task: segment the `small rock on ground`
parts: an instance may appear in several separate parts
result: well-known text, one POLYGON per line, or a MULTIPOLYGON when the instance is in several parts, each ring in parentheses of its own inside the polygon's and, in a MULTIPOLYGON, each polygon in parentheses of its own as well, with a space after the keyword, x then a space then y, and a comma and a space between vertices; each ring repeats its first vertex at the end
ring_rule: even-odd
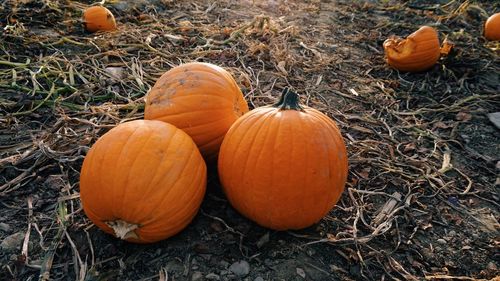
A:
POLYGON ((219 263, 222 268, 227 268, 229 266, 229 262, 225 261, 226 260, 221 260, 219 263))
POLYGON ((120 67, 106 67, 105 70, 106 74, 107 73, 113 78, 117 80, 119 80, 123 79, 125 75, 124 73, 124 69, 120 67))
POLYGON ((10 228, 10 226, 8 224, 4 223, 0 223, 0 230, 5 232, 9 232, 10 228))
POLYGON ((250 266, 248 262, 243 260, 242 261, 236 262, 232 264, 229 268, 229 270, 238 276, 241 277, 248 275, 248 274, 250 270, 250 266))
POLYGON ((0 248, 5 251, 14 251, 20 248, 24 238, 24 234, 23 232, 19 232, 8 236, 0 243, 0 248))
POLYGON ((210 280, 220 280, 220 276, 214 273, 210 273, 206 275, 205 278, 205 279, 210 280))
POLYGON ((496 113, 492 113, 488 114, 488 117, 491 122, 499 129, 500 129, 500 112, 494 112, 496 113))
POLYGON ((203 274, 201 272, 197 271, 193 273, 192 276, 191 280, 194 281, 198 281, 203 280, 203 274))
POLYGON ((305 271, 301 268, 296 268, 296 271, 298 275, 305 279, 306 275, 305 271))
POLYGON ((436 239, 437 243, 442 244, 442 245, 447 244, 447 241, 443 239, 437 239, 437 241, 436 239))

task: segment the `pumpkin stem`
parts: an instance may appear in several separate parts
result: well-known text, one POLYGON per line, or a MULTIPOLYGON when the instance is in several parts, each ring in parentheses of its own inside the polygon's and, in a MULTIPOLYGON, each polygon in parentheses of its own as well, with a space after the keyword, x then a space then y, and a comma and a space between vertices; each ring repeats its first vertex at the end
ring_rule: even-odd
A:
POLYGON ((297 93, 293 92, 287 88, 285 88, 282 92, 281 96, 278 102, 273 105, 273 107, 277 107, 281 110, 292 110, 303 111, 303 107, 300 105, 300 101, 299 96, 297 93))
POLYGON ((111 228, 112 228, 116 236, 121 239, 125 240, 129 238, 133 238, 137 239, 139 238, 137 234, 136 234, 134 230, 140 227, 139 226, 138 224, 132 224, 122 220, 114 220, 116 221, 112 221, 104 222, 111 228))

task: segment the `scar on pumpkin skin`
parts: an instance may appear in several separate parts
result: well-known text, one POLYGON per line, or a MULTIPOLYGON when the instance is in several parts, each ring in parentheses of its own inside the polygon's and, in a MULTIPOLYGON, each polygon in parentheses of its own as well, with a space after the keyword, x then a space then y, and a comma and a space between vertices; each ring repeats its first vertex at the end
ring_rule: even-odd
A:
POLYGON ((170 88, 168 88, 165 92, 165 94, 159 94, 154 96, 151 100, 152 101, 148 101, 149 105, 170 105, 171 103, 171 98, 169 98, 177 93, 176 89, 170 88))
POLYGON ((233 109, 235 112, 237 116, 241 116, 245 113, 241 110, 240 104, 238 98, 235 98, 234 103, 234 109, 233 109))
POLYGON ((151 105, 156 104, 158 104, 161 100, 161 95, 156 95, 150 100, 148 99, 147 103, 151 105))

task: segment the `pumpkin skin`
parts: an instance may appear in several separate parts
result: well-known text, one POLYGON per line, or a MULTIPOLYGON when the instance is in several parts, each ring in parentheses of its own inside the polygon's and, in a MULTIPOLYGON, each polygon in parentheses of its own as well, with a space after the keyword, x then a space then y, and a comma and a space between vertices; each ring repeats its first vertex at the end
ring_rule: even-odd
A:
POLYGON ((484 28, 484 35, 486 39, 493 41, 499 41, 500 39, 500 13, 496 13, 489 17, 485 23, 484 28))
POLYGON ((241 116, 248 111, 248 106, 237 84, 229 72, 218 66, 207 63, 194 62, 180 65, 168 71, 162 75, 148 94, 146 100, 144 118, 150 120, 159 120, 170 123, 183 130, 192 137, 207 161, 216 160, 219 149, 225 134, 232 124, 241 116))
POLYGON ((384 41, 383 45, 386 56, 387 63, 392 67, 398 70, 408 72, 420 72, 428 69, 435 65, 440 57, 440 45, 437 32, 434 28, 427 26, 423 26, 405 39, 397 37, 388 39, 384 41))
POLYGON ((113 15, 107 8, 100 6, 93 6, 88 8, 84 11, 83 18, 85 29, 90 32, 104 31, 108 31, 116 29, 116 24, 115 19, 113 15))
POLYGON ((328 213, 338 201, 344 189, 348 171, 347 153, 343 139, 335 122, 321 112, 309 107, 298 105, 298 95, 289 91, 277 105, 254 109, 237 120, 227 133, 220 150, 218 166, 219 177, 224 191, 231 205, 243 215, 262 226, 276 230, 300 229, 313 225, 328 213))
POLYGON ((80 195, 84 212, 94 224, 106 232, 129 242, 150 243, 165 239, 174 235, 186 227, 197 213, 206 189, 206 166, 195 144, 188 135, 174 126, 160 121, 137 120, 118 125, 105 134, 92 146, 84 160, 80 177, 80 195))

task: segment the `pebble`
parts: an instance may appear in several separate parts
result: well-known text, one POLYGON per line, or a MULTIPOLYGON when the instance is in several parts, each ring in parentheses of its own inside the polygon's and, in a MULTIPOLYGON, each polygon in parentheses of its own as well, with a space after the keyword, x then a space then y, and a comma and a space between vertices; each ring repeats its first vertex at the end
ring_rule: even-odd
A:
POLYGON ((494 112, 496 113, 491 113, 487 115, 490 121, 499 129, 500 129, 500 112, 494 112))
POLYGON ((437 239, 437 241, 436 239, 437 243, 442 244, 442 245, 447 244, 447 241, 443 239, 437 239))
POLYGON ((195 272, 193 272, 191 280, 194 281, 199 281, 203 279, 203 274, 201 272, 197 271, 195 272))
POLYGON ((208 280, 220 280, 220 276, 214 273, 210 273, 208 274, 204 277, 208 280))
POLYGON ((296 268, 296 271, 298 275, 305 279, 306 275, 305 271, 301 268, 296 268))
POLYGON ((449 231, 447 236, 443 238, 445 239, 445 240, 449 242, 450 241, 454 238, 455 235, 456 237, 456 232, 452 230, 450 231, 449 231))
POLYGON ((256 281, 264 281, 264 279, 263 278, 259 276, 260 277, 257 277, 253 280, 256 281))
POLYGON ((4 223, 0 223, 0 230, 5 232, 9 232, 10 230, 10 226, 8 224, 4 223))
POLYGON ((8 236, 0 243, 0 248, 6 251, 13 251, 18 250, 21 246, 24 238, 24 234, 23 232, 19 232, 8 236))
POLYGON ((105 70, 105 72, 109 74, 113 79, 119 80, 123 79, 125 75, 124 73, 124 69, 120 67, 106 67, 105 70))
POLYGON ((240 277, 246 276, 249 272, 250 270, 250 266, 248 262, 243 260, 242 261, 236 262, 232 264, 229 268, 229 270, 235 274, 240 277))
POLYGON ((256 244, 258 248, 260 248, 264 245, 270 241, 270 237, 269 232, 265 232, 267 233, 265 234, 260 238, 256 244))
POLYGON ((230 263, 224 260, 221 260, 219 263, 219 265, 223 268, 228 268, 229 264, 230 263))

